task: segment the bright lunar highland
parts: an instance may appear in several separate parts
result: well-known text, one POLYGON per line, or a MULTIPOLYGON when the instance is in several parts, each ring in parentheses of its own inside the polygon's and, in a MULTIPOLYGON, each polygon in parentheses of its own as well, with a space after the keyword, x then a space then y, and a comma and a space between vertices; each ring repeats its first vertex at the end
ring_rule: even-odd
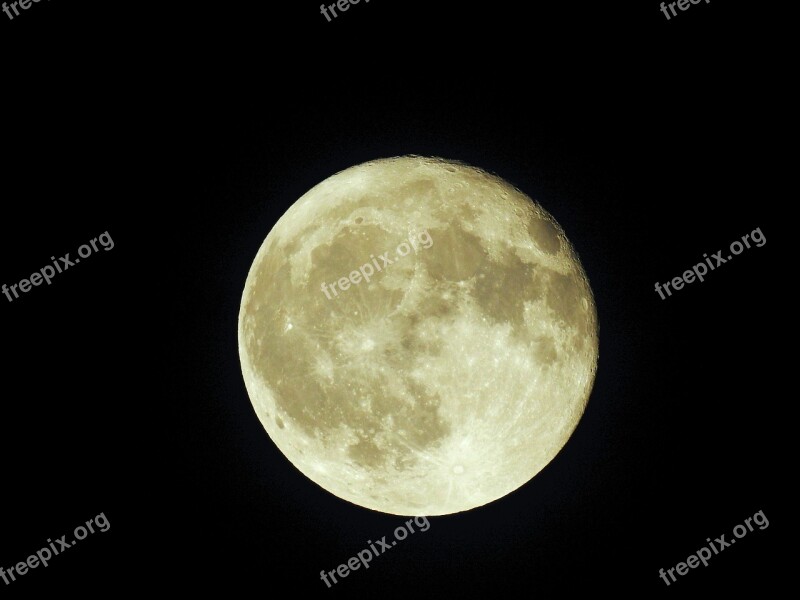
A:
POLYGON ((256 414, 279 450, 306 476, 341 499, 375 510, 400 515, 433 516, 468 510, 499 499, 528 482, 555 457, 579 423, 592 388, 598 359, 598 330, 596 308, 588 280, 572 246, 555 220, 529 197, 499 177, 459 162, 414 156, 371 161, 333 175, 307 192, 279 219, 257 252, 245 284, 239 315, 239 350, 244 380, 256 414))

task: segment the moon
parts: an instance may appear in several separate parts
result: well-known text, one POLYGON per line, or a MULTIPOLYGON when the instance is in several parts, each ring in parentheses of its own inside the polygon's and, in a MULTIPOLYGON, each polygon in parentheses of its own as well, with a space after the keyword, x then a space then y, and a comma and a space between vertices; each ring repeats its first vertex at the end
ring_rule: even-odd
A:
POLYGON ((598 327, 594 297, 576 253, 559 225, 540 205, 500 177, 461 162, 414 155, 370 161, 339 172, 310 189, 280 217, 256 254, 244 286, 238 321, 238 344, 244 382, 256 414, 272 441, 300 472, 337 497, 366 508, 396 515, 435 516, 469 510, 499 499, 527 483, 555 457, 575 429, 587 405, 598 363, 598 327))

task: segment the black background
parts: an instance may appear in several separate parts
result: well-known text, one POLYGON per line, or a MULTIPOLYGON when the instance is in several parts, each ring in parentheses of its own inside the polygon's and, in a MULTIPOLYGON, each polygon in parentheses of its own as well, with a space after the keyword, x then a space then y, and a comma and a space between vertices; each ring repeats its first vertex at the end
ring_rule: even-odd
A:
POLYGON ((507 597, 521 589, 542 598, 601 591, 655 595, 774 591, 785 572, 778 567, 779 546, 790 530, 780 485, 790 475, 783 428, 791 413, 780 383, 792 370, 781 340, 792 328, 786 261, 777 216, 790 193, 777 182, 786 169, 784 104, 790 78, 773 9, 752 4, 700 3, 667 22, 655 1, 476 5, 371 0, 327 23, 315 3, 117 4, 54 0, 34 4, 11 22, 0 12, 2 61, 0 282, 10 285, 107 230, 116 244, 12 303, 0 296, 3 368, 0 419, 0 566, 8 568, 102 511, 112 524, 108 533, 94 535, 0 591, 21 598, 61 589, 96 595, 125 591, 278 595, 282 589, 330 595, 507 597), (287 208, 309 188, 336 172, 369 159, 414 153, 461 160, 499 174, 539 201, 560 222, 581 257, 595 293, 600 321, 600 364, 588 409, 570 441, 546 469, 515 493, 474 511, 443 517, 328 590, 319 578, 403 522, 332 497, 298 472, 269 440, 252 409, 242 380, 237 351, 237 312, 248 268, 265 235, 287 208), (657 576, 761 509, 771 522, 669 587, 657 576), (758 227, 767 240, 664 301, 652 289, 758 227))

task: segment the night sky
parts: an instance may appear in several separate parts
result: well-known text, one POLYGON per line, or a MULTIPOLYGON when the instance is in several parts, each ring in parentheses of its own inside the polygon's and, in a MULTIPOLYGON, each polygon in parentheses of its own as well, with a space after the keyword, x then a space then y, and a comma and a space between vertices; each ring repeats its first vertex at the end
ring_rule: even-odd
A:
POLYGON ((777 271, 790 269, 777 213, 792 197, 778 182, 785 170, 787 55, 777 50, 779 15, 768 6, 705 0, 667 20, 656 2, 482 4, 363 1, 328 23, 316 3, 193 3, 187 6, 54 1, 34 3, 12 20, 0 13, 2 116, 0 120, 0 284, 13 285, 106 232, 114 243, 12 301, 0 294, 0 338, 4 347, 0 421, 0 566, 7 569, 102 512, 112 524, 8 585, 0 579, 0 594, 20 598, 73 589, 92 597, 125 591, 277 597, 282 589, 326 596, 506 598, 525 590, 531 597, 558 598, 581 592, 621 592, 640 597, 745 592, 771 597, 787 574, 779 551, 790 530, 783 499, 790 455, 785 447, 790 399, 779 384, 792 371, 781 338, 793 328, 782 307, 795 297, 777 271), (346 503, 309 481, 284 458, 256 418, 242 379, 237 348, 237 315, 245 279, 255 253, 278 218, 307 190, 334 173, 367 160, 406 154, 454 158, 496 173, 535 199, 558 220, 578 253, 595 295, 600 325, 600 359, 593 391, 579 426, 558 456, 528 484, 496 502, 468 512, 430 519, 430 530, 416 533, 329 589, 319 579, 406 520, 346 503), (770 520, 667 587, 658 575, 760 511, 770 520), (654 289, 758 228, 766 239, 663 300, 654 289))

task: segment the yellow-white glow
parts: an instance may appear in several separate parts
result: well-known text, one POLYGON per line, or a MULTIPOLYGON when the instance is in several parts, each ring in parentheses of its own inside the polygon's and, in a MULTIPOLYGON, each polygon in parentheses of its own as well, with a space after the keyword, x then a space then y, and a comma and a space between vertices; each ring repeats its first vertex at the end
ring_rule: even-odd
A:
POLYGON ((256 412, 273 442, 302 473, 336 496, 368 508, 393 514, 431 516, 467 510, 500 498, 529 481, 558 453, 574 430, 588 401, 598 357, 597 317, 591 290, 575 253, 559 226, 541 207, 505 181, 473 167, 444 160, 410 156, 369 162, 336 174, 308 191, 278 221, 257 253, 245 285, 239 318, 239 349, 245 383, 256 412), (396 260, 375 275, 333 295, 322 292, 321 285, 337 281, 387 251, 396 260), (398 258, 395 248, 426 231, 432 243, 398 258))

